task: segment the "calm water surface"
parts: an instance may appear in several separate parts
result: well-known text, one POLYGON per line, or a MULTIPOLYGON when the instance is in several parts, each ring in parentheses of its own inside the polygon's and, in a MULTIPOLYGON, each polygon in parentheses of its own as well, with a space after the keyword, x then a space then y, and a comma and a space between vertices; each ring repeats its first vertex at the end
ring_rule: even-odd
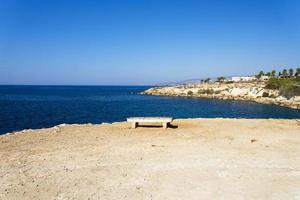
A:
POLYGON ((300 118, 300 111, 277 106, 259 104, 250 102, 236 101, 227 101, 207 99, 188 98, 178 97, 163 97, 139 95, 138 93, 151 87, 143 86, 0 86, 0 134, 13 131, 34 128, 50 127, 56 125, 64 123, 94 123, 124 121, 127 117, 134 116, 171 116, 175 118, 190 118, 201 117, 212 118, 216 117, 235 118, 300 118))

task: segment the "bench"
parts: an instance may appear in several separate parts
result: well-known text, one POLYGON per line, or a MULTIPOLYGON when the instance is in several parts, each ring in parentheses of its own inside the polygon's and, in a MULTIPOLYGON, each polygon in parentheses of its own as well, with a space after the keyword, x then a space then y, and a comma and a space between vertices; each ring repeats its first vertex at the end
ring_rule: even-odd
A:
POLYGON ((132 128, 135 129, 138 125, 140 123, 162 123, 164 129, 165 127, 165 130, 168 126, 173 120, 171 117, 130 117, 132 118, 127 118, 127 122, 133 123, 132 124, 132 128))

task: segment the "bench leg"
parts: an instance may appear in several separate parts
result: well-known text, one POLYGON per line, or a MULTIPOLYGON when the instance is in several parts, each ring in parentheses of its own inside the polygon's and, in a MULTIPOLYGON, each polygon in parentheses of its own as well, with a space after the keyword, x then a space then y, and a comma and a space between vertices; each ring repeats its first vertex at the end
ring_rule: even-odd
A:
POLYGON ((138 123, 137 122, 133 122, 132 124, 132 128, 135 129, 138 125, 138 123))
POLYGON ((163 128, 167 129, 168 125, 168 123, 163 123, 163 128))

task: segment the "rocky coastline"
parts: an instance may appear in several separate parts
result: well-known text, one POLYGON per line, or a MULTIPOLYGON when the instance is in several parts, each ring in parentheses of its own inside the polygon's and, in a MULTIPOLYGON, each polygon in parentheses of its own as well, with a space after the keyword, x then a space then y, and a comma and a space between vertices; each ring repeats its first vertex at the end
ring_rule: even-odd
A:
POLYGON ((146 95, 167 96, 179 96, 188 97, 211 98, 225 100, 238 100, 251 101, 264 104, 270 104, 282 106, 287 107, 294 109, 300 109, 300 96, 295 96, 288 98, 284 96, 280 95, 279 90, 267 89, 265 87, 265 82, 261 81, 257 81, 253 82, 247 82, 229 83, 223 82, 195 84, 185 84, 172 86, 154 87, 147 90, 141 93, 146 95))

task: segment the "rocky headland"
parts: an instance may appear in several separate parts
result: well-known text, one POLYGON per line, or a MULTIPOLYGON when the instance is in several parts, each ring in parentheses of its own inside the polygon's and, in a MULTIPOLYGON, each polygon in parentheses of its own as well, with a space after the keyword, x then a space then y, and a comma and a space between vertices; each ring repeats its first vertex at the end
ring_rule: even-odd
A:
POLYGON ((239 82, 235 83, 227 82, 205 83, 197 84, 185 84, 172 86, 154 87, 142 92, 142 94, 164 96, 178 96, 191 97, 210 98, 226 100, 240 100, 253 101, 259 103, 268 104, 272 104, 291 108, 296 109, 300 109, 300 96, 287 97, 280 94, 280 90, 274 89, 268 89, 265 87, 266 83, 265 81, 255 81, 253 82, 239 82))

